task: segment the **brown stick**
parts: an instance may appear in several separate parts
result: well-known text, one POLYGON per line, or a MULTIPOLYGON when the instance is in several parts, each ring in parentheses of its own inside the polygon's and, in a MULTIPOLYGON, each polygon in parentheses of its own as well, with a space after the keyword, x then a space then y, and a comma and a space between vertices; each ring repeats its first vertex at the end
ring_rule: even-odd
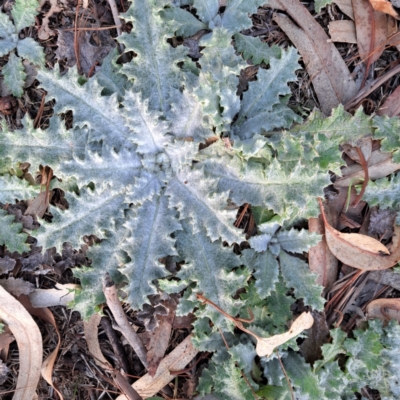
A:
POLYGON ((106 334, 113 349, 115 355, 121 368, 123 369, 126 374, 130 373, 129 365, 125 351, 115 331, 112 327, 110 322, 108 318, 104 317, 101 320, 101 324, 106 334))
POLYGON ((132 347, 136 353, 138 357, 147 370, 148 365, 147 358, 147 352, 144 346, 139 337, 132 327, 129 323, 127 318, 123 310, 120 302, 118 298, 116 288, 114 283, 107 273, 103 283, 103 291, 106 298, 107 304, 115 319, 115 320, 119 327, 121 332, 128 342, 132 347))
POLYGON ((345 110, 349 110, 353 108, 358 105, 361 101, 376 89, 396 74, 400 72, 400 64, 390 71, 380 77, 376 79, 368 85, 364 86, 350 101, 345 104, 345 110))

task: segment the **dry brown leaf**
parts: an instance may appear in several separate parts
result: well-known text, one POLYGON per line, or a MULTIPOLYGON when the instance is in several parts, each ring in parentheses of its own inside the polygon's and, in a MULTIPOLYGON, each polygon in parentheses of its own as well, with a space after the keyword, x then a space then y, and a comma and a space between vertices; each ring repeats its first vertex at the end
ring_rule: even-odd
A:
POLYGON ((351 43, 356 44, 357 42, 356 31, 354 22, 350 20, 336 20, 330 22, 328 26, 332 42, 338 42, 351 43))
MULTIPOLYGON (((184 368, 196 355, 198 351, 193 345, 191 340, 192 335, 190 335, 162 360, 157 370, 156 374, 152 377, 148 374, 145 375, 134 383, 132 386, 144 399, 153 396, 158 392, 172 380, 177 376, 173 375, 169 371, 178 371, 184 368)), ((115 400, 127 400, 127 396, 121 395, 115 400)))
MULTIPOLYGON (((330 287, 335 281, 337 277, 338 267, 338 262, 336 257, 331 252, 328 248, 324 235, 322 239, 317 245, 310 248, 308 258, 310 270, 317 274, 316 284, 326 287, 330 287)), ((324 231, 324 224, 322 218, 310 218, 308 224, 310 233, 314 232, 323 235, 324 231)))
POLYGON ((34 308, 30 302, 29 296, 24 295, 20 295, 17 299, 25 308, 30 314, 36 316, 41 319, 45 322, 53 326, 57 334, 58 340, 57 344, 54 350, 46 357, 41 366, 41 375, 50 386, 52 386, 55 391, 58 395, 61 400, 63 400, 63 397, 57 386, 53 383, 52 378, 53 370, 54 366, 61 344, 61 337, 54 317, 51 311, 47 308, 34 308))
POLYGON ((20 361, 18 379, 13 400, 31 400, 35 398, 36 394, 36 388, 39 382, 43 351, 42 348, 42 338, 38 327, 26 309, 10 294, 0 285, 0 319, 6 323, 16 339, 18 345, 20 361))
POLYGON ((354 20, 354 15, 352 3, 352 0, 335 0, 334 3, 337 4, 341 11, 353 20, 354 20))
POLYGON ((399 19, 399 15, 398 14, 394 9, 390 1, 386 0, 370 0, 370 3, 372 6, 376 11, 390 15, 395 18, 399 19))
POLYGON ((84 331, 85 337, 89 352, 94 358, 95 363, 102 368, 106 370, 111 370, 113 369, 109 362, 105 358, 102 353, 98 339, 98 326, 101 320, 101 315, 97 313, 92 315, 88 321, 84 321, 84 331))
POLYGON ((400 259, 400 227, 395 226, 395 232, 393 236, 391 249, 386 248, 382 243, 366 235, 342 233, 333 228, 326 219, 324 208, 319 198, 321 212, 325 226, 325 237, 330 250, 337 258, 345 264, 364 271, 381 270, 393 267, 400 259))
POLYGON ((380 108, 378 109, 377 114, 378 115, 383 116, 381 115, 386 115, 390 117, 399 116, 400 114, 400 86, 398 86, 388 97, 380 108))
POLYGON ((161 361, 164 356, 169 344, 169 341, 172 329, 172 324, 175 317, 175 312, 177 305, 173 297, 168 296, 168 298, 164 301, 160 301, 159 304, 163 305, 166 311, 166 315, 162 315, 156 314, 155 316, 158 321, 158 326, 155 328, 150 336, 150 340, 147 349, 148 371, 151 376, 154 376, 161 361))
MULTIPOLYGON (((400 169, 400 164, 396 164, 392 162, 392 153, 383 153, 379 150, 374 150, 371 154, 368 164, 369 178, 375 180, 387 176, 400 169)), ((362 166, 359 164, 354 164, 342 169, 342 178, 337 179, 334 183, 334 186, 339 187, 347 187, 351 185, 355 185, 361 183, 365 175, 362 166)))
POLYGON ((61 305, 66 307, 70 302, 74 300, 74 290, 80 288, 80 285, 72 284, 56 284, 56 289, 36 289, 32 292, 28 294, 30 300, 33 307, 37 308, 57 306, 61 305))
POLYGON ((314 320, 310 312, 303 312, 293 323, 290 328, 290 330, 282 334, 277 335, 267 338, 258 338, 257 341, 256 351, 258 356, 263 357, 269 357, 273 353, 274 349, 282 344, 295 337, 305 330, 311 328, 314 322, 314 320))
POLYGON ((389 35, 387 16, 374 10, 368 0, 354 0, 352 1, 355 20, 356 31, 358 51, 361 59, 368 68, 373 62, 379 59, 385 48, 385 44, 389 35))
POLYGON ((371 301, 368 305, 366 309, 366 314, 368 319, 373 319, 377 318, 383 321, 393 320, 392 319, 396 320, 400 323, 400 298, 381 298, 383 299, 378 299, 371 301))
POLYGON ((49 27, 50 19, 53 15, 53 14, 63 11, 61 10, 63 9, 58 6, 58 1, 56 0, 49 0, 51 6, 49 10, 45 15, 42 21, 42 24, 38 32, 38 36, 40 40, 45 40, 49 39, 50 36, 54 36, 55 32, 49 27))
POLYGON ((358 152, 358 148, 359 149, 361 150, 365 160, 367 161, 370 159, 372 152, 372 138, 368 137, 358 139, 355 147, 347 143, 343 145, 342 146, 344 152, 354 161, 362 165, 362 161, 358 152))
POLYGON ((101 314, 93 314, 88 321, 84 321, 84 329, 85 337, 88 347, 89 352, 93 357, 96 364, 105 370, 110 372, 113 376, 114 381, 117 387, 131 400, 135 400, 140 398, 137 393, 129 384, 129 382, 119 371, 114 369, 111 365, 105 358, 102 353, 99 342, 98 337, 98 326, 101 320, 101 314))
MULTIPOLYGON (((340 104, 345 104, 353 98, 357 91, 356 85, 343 59, 333 43, 329 43, 329 38, 323 29, 303 5, 297 0, 275 0, 272 4, 278 3, 290 16, 297 24, 293 23, 292 20, 280 14, 276 14, 274 19, 280 27, 289 37, 300 53, 306 66, 307 71, 311 79, 320 103, 322 111, 327 115, 330 115, 331 111, 340 104)), ((266 6, 272 6, 270 2, 266 6)))

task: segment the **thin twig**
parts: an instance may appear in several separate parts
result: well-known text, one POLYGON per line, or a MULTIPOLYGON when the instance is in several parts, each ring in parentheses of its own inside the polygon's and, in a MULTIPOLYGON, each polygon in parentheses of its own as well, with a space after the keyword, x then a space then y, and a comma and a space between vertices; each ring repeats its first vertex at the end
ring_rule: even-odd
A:
POLYGON ((78 72, 80 75, 81 73, 81 68, 80 61, 78 33, 77 27, 78 25, 78 14, 81 1, 79 0, 78 0, 76 8, 75 16, 74 35, 74 50, 76 61, 78 72))
POLYGON ((122 306, 118 298, 116 288, 114 282, 113 283, 107 273, 103 283, 103 290, 106 300, 107 304, 113 315, 119 327, 121 332, 132 347, 136 353, 142 363, 146 368, 148 367, 147 356, 147 352, 144 346, 139 337, 132 327, 129 323, 127 318, 122 308, 122 306))
POLYGON ((345 104, 345 110, 349 110, 357 106, 360 102, 363 99, 384 83, 392 77, 398 73, 400 73, 400 64, 390 71, 380 77, 376 79, 368 85, 364 86, 350 101, 345 104))
POLYGON ((121 29, 121 25, 122 27, 121 21, 119 17, 119 13, 116 5, 115 0, 108 0, 111 10, 114 20, 116 27, 117 25, 117 30, 118 36, 120 36, 122 32, 121 29))
POLYGON ((130 370, 129 365, 125 351, 115 331, 112 327, 110 322, 108 318, 104 317, 101 320, 101 324, 107 336, 119 363, 120 368, 122 368, 125 373, 129 374, 130 370))
POLYGON ((116 28, 120 28, 123 26, 121 25, 111 25, 113 26, 101 27, 93 27, 83 28, 85 27, 79 28, 74 28, 56 29, 59 31, 79 31, 77 32, 84 31, 95 31, 99 30, 99 31, 112 29, 116 28))
POLYGON ((291 395, 292 400, 295 400, 294 394, 292 386, 290 382, 290 380, 284 367, 280 357, 278 351, 276 351, 277 357, 279 361, 281 367, 287 381, 291 395))
POLYGON ((44 106, 45 102, 46 92, 44 92, 42 97, 40 106, 38 112, 37 116, 35 117, 34 124, 34 128, 37 129, 40 125, 40 120, 43 114, 44 106))

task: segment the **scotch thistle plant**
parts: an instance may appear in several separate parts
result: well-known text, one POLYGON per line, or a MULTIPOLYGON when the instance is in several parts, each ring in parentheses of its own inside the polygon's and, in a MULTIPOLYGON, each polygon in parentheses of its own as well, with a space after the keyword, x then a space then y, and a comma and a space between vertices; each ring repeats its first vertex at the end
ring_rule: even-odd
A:
MULTIPOLYGON (((33 172, 41 165, 49 165, 57 178, 51 185, 63 189, 70 208, 65 211, 51 205, 52 223, 42 221, 39 230, 30 233, 44 250, 54 246, 59 252, 66 241, 79 248, 85 235, 96 235, 102 242, 91 247, 87 254, 92 266, 75 269, 73 274, 81 280, 82 290, 76 293, 74 307, 87 320, 103 302, 102 278, 107 271, 116 283, 123 284, 126 300, 135 311, 149 301, 148 296, 162 292, 183 292, 177 314, 195 313, 194 342, 202 350, 215 351, 210 367, 203 375, 199 387, 201 393, 212 392, 222 399, 252 399, 254 390, 267 397, 272 389, 283 398, 290 398, 290 392, 275 356, 255 364, 255 347, 249 338, 232 335, 234 325, 209 305, 200 305, 195 294, 200 292, 230 315, 246 315, 250 306, 255 318, 249 329, 264 337, 283 332, 292 316, 290 305, 298 298, 315 310, 322 310, 324 303, 321 292, 301 255, 320 240, 320 236, 296 228, 302 220, 318 215, 317 197, 330 182, 329 171, 339 172, 342 162, 339 143, 354 143, 365 134, 383 139, 397 128, 394 120, 367 117, 359 110, 352 117, 339 106, 328 119, 315 110, 305 123, 289 106, 290 90, 288 83, 296 81, 296 70, 300 69, 298 52, 293 48, 269 47, 258 39, 240 33, 252 26, 250 17, 266 0, 228 0, 222 9, 218 0, 149 0, 145 2, 134 1, 122 18, 133 25, 133 30, 118 37, 126 52, 135 54, 132 60, 122 65, 116 63, 118 53, 112 52, 94 76, 88 79, 78 75, 76 67, 61 75, 59 68, 39 71, 38 78, 49 99, 55 99, 54 114, 47 129, 34 128, 31 120, 25 116, 22 128, 11 132, 3 121, 0 139, 0 156, 7 161, 0 177, 0 201, 4 203, 33 197, 38 189, 8 172, 12 160, 29 162, 33 172), (234 226, 238 207, 251 204, 258 226, 258 234, 249 239, 245 250, 234 252, 233 245, 246 241, 245 233, 234 226), (248 66, 248 62, 258 66, 256 80, 248 83, 248 89, 238 96, 239 74, 248 66), (181 39, 195 36, 200 38, 201 57, 195 60, 181 39), (172 275, 162 262, 167 256, 180 263, 180 269, 172 275), (74 126, 67 130, 59 115, 72 110, 74 126), (225 332, 230 349, 223 348, 219 330, 225 332)), ((377 339, 360 332, 355 339, 345 339, 335 330, 333 344, 326 347, 324 361, 311 368, 296 351, 299 347, 294 339, 278 350, 299 398, 342 398, 357 390, 378 371, 385 377, 390 350, 395 347, 394 326, 384 332, 375 324, 369 334, 382 333, 374 352, 374 362, 364 361, 368 371, 358 380, 360 367, 351 346, 364 340, 370 344, 377 339), (344 369, 338 366, 335 356, 343 352, 354 354, 344 369)), ((26 235, 3 210, 2 225, 16 232, 12 244, 8 236, 0 233, 0 242, 12 251, 27 251, 26 235)), ((391 380, 384 388, 392 394, 399 387, 391 380)), ((386 379, 373 381, 381 388, 386 379)))

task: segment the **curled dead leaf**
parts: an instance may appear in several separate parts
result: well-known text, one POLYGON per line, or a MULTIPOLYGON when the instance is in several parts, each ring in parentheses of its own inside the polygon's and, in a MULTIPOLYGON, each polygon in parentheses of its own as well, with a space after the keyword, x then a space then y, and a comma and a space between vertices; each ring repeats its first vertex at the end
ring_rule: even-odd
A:
POLYGON ((368 319, 373 319, 377 318, 383 321, 393 320, 392 319, 396 320, 400 323, 400 298, 384 298, 382 299, 377 299, 370 302, 367 307, 366 312, 368 319))
POLYGON ((41 319, 45 322, 53 326, 56 332, 58 339, 57 344, 55 348, 44 360, 41 366, 41 375, 46 382, 54 389, 57 394, 59 399, 62 400, 64 399, 56 384, 54 384, 52 378, 54 366, 61 344, 61 338, 54 316, 50 310, 46 307, 40 308, 34 308, 30 302, 30 298, 26 295, 20 295, 17 299, 25 308, 30 314, 36 316, 41 319))
POLYGON ((393 267, 400 259, 400 227, 396 226, 394 232, 392 243, 389 249, 378 241, 366 235, 342 233, 333 228, 327 221, 321 199, 319 199, 320 207, 325 226, 325 236, 329 249, 339 260, 348 265, 355 268, 366 271, 377 270, 381 270, 393 267))
POLYGON ((257 342, 256 351, 258 356, 263 357, 268 357, 271 355, 275 348, 295 337, 299 335, 303 331, 312 327, 314 320, 310 312, 303 312, 293 323, 289 331, 282 334, 277 335, 267 338, 257 338, 257 342))
POLYGON ((0 319, 6 323, 16 339, 18 345, 20 361, 18 379, 13 400, 33 400, 36 396, 36 388, 39 381, 42 362, 42 338, 37 325, 28 312, 19 302, 0 285, 0 319))
MULTIPOLYGON (((143 398, 147 398, 153 396, 171 381, 176 375, 172 374, 171 371, 177 371, 182 369, 195 357, 198 352, 191 341, 192 335, 190 335, 162 360, 153 378, 149 373, 145 375, 135 382, 132 386, 143 398)), ((125 395, 121 395, 115 400, 129 400, 125 395)))

